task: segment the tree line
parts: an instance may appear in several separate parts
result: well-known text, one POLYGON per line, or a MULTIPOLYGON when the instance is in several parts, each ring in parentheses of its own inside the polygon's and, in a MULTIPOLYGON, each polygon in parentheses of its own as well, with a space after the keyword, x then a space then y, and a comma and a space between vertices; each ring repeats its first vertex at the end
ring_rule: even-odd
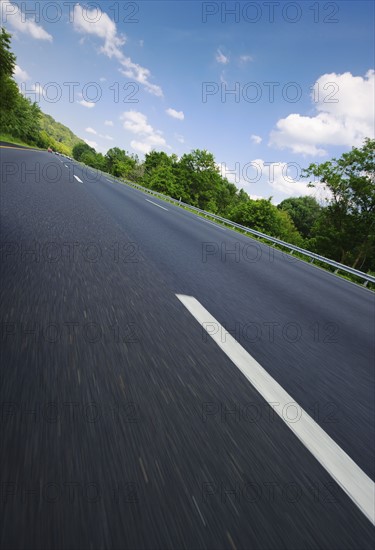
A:
POLYGON ((271 202, 273 198, 252 200, 243 189, 239 189, 222 176, 212 153, 205 150, 193 150, 178 159, 176 155, 153 151, 145 155, 144 161, 140 162, 137 156, 116 147, 109 150, 105 156, 84 143, 73 147, 73 158, 90 166, 121 178, 130 180, 146 187, 267 234, 364 271, 375 271, 375 194, 374 159, 375 141, 367 138, 361 148, 354 148, 340 157, 321 164, 311 164, 302 173, 303 178, 311 179, 309 187, 322 186, 329 192, 327 203, 321 206, 312 195, 285 199, 277 207, 271 202))
POLYGON ((361 148, 354 147, 339 158, 319 164, 312 163, 302 173, 302 177, 311 180, 310 186, 322 185, 330 194, 325 205, 319 204, 313 196, 288 198, 276 206, 272 203, 272 198, 252 200, 248 194, 223 177, 212 153, 197 149, 178 157, 174 154, 154 150, 145 155, 143 162, 137 156, 115 146, 104 155, 77 138, 70 130, 42 113, 38 105, 23 96, 13 78, 16 58, 10 49, 10 36, 2 27, 0 37, 0 116, 1 132, 23 140, 27 143, 45 148, 51 147, 55 150, 69 155, 91 167, 140 184, 146 187, 249 227, 363 271, 375 272, 375 193, 374 160, 375 140, 366 137, 361 148))
POLYGON ((32 102, 29 98, 24 97, 20 91, 13 77, 15 71, 16 57, 11 50, 11 36, 2 26, 0 34, 0 131, 3 136, 8 136, 30 145, 43 148, 51 147, 56 151, 66 155, 71 155, 72 147, 80 141, 68 128, 57 122, 50 116, 43 113, 36 102, 32 102))

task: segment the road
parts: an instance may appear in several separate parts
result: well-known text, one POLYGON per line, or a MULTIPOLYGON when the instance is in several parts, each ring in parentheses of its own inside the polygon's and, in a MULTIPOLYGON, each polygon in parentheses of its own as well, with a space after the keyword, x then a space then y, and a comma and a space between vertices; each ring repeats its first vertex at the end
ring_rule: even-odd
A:
POLYGON ((1 321, 2 325, 1 380, 1 506, 0 547, 6 549, 260 549, 367 549, 374 545, 373 513, 374 447, 374 295, 368 290, 125 185, 65 159, 45 152, 1 147, 1 321), (261 367, 292 399, 290 407, 268 402, 224 350, 233 336, 248 359, 261 367), (341 481, 326 470, 324 436, 332 441, 338 469, 343 454, 360 473, 357 491, 370 493, 370 504, 365 511, 341 481), (193 297, 203 308, 203 322, 197 321, 180 296, 193 297), (295 428, 301 427, 307 412, 317 432, 307 432, 305 440, 296 437, 295 428))

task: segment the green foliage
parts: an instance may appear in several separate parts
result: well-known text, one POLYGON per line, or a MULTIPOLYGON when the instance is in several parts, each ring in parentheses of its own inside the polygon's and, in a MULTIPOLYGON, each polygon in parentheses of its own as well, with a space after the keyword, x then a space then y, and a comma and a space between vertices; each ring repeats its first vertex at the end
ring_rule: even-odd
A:
POLYGON ((11 38, 11 34, 7 33, 5 28, 1 27, 0 38, 0 82, 5 76, 11 77, 14 73, 15 66, 16 62, 16 58, 14 54, 10 51, 11 38))
POLYGON ((240 224, 296 245, 302 245, 303 240, 301 236, 294 225, 292 220, 288 213, 280 210, 271 203, 271 199, 267 200, 263 199, 257 200, 250 200, 239 202, 232 212, 231 219, 240 224))
POLYGON ((16 59, 10 48, 11 35, 1 28, 0 39, 0 124, 1 132, 11 136, 15 139, 19 139, 28 144, 45 148, 52 147, 54 150, 70 156, 72 147, 81 141, 65 126, 57 122, 50 116, 42 113, 37 103, 32 102, 21 94, 13 77, 16 59))
POLYGON ((117 147, 107 150, 105 157, 105 163, 107 171, 116 177, 120 177, 129 178, 135 167, 137 163, 134 157, 130 155, 125 151, 117 147))
POLYGON ((81 139, 76 136, 71 130, 59 122, 55 121, 53 117, 44 113, 41 113, 40 120, 40 133, 43 132, 50 137, 51 147, 55 150, 71 157, 73 147, 79 143, 83 143, 81 139))
POLYGON ((287 198, 278 205, 279 209, 288 213, 298 231, 299 231, 304 238, 309 238, 311 235, 311 229, 319 217, 321 211, 321 207, 314 197, 305 196, 303 197, 287 198))
POLYGON ((81 157, 86 153, 91 153, 95 155, 96 154, 95 149, 94 149, 84 142, 80 142, 73 147, 72 152, 73 158, 78 161, 81 161, 81 157))
MULTIPOLYGON (((375 141, 367 138, 361 148, 354 148, 337 159, 320 164, 312 164, 303 172, 303 176, 318 178, 331 195, 327 207, 322 210, 311 231, 312 238, 309 244, 322 254, 353 267, 364 270, 369 269, 375 270, 375 141)), ((311 183, 312 188, 317 184, 311 183)))
POLYGON ((337 159, 320 164, 310 164, 301 176, 318 178, 332 195, 326 207, 321 208, 313 197, 288 198, 277 207, 272 204, 270 199, 252 200, 243 189, 239 189, 220 174, 213 155, 209 151, 196 149, 178 159, 176 155, 153 151, 147 154, 142 164, 137 157, 117 147, 112 148, 104 156, 74 135, 67 127, 40 111, 39 107, 21 94, 13 78, 16 59, 10 48, 10 35, 1 27, 0 40, 0 130, 2 135, 10 135, 16 140, 71 155, 78 161, 116 176, 133 181, 194 206, 207 210, 274 237, 309 249, 320 254, 365 271, 375 271, 375 189, 374 162, 375 140, 366 139, 362 148, 354 148, 337 159))

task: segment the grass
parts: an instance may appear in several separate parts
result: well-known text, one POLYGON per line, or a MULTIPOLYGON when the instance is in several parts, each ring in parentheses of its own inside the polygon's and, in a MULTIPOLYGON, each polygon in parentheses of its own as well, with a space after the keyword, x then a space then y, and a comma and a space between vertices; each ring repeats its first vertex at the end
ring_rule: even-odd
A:
POLYGON ((18 138, 13 137, 9 134, 0 133, 0 141, 6 142, 9 143, 16 145, 21 145, 21 146, 43 150, 38 147, 34 145, 30 145, 30 144, 25 142, 18 138))

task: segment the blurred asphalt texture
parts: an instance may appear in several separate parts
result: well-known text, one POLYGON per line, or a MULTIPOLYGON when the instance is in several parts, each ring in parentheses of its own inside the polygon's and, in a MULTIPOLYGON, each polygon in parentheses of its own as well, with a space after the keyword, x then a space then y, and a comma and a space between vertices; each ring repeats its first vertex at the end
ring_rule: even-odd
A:
POLYGON ((6 549, 250 549, 373 549, 374 530, 366 518, 271 409, 178 300, 174 294, 193 295, 294 398, 373 480, 374 476, 374 376, 373 368, 374 298, 371 292, 231 231, 218 228, 185 211, 149 196, 47 152, 1 148, 1 411, 1 502, 0 547, 6 549), (167 212, 146 201, 145 197, 165 207, 167 212))

